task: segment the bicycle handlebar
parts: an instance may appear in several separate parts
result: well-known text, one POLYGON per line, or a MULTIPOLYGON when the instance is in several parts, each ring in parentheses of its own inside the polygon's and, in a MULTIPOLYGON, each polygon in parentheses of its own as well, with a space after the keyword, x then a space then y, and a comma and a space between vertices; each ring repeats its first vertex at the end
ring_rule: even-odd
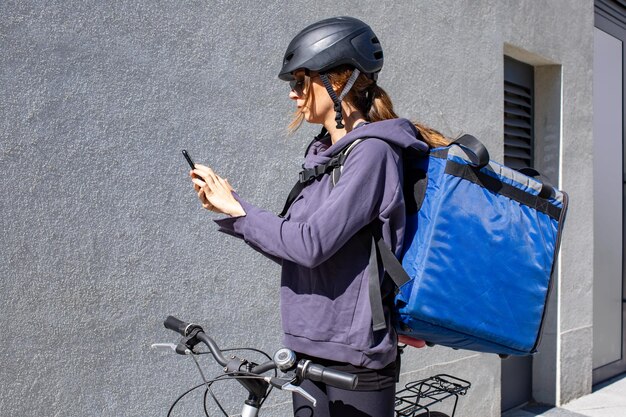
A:
POLYGON ((164 327, 170 330, 172 330, 182 335, 183 336, 187 336, 186 331, 190 324, 182 321, 172 316, 168 316, 164 322, 164 327))
POLYGON ((168 329, 176 332, 185 337, 191 337, 203 342, 207 345, 216 362, 222 366, 226 366, 228 361, 226 360, 218 346, 204 331, 201 326, 191 323, 185 322, 173 316, 168 316, 164 322, 164 326, 168 329))
MULTIPOLYGON (((307 360, 301 360, 297 366, 297 374, 299 378, 320 382, 342 389, 354 390, 359 380, 356 375, 334 370, 307 360)), ((164 322, 165 327, 178 333, 185 337, 193 336, 207 345, 211 353, 217 362, 222 366, 226 366, 228 362, 224 357, 222 352, 217 345, 203 330, 199 325, 185 322, 173 316, 168 316, 164 322), (198 331, 193 335, 194 329, 198 331)), ((278 367, 274 361, 269 361, 265 363, 254 367, 251 372, 256 374, 260 374, 278 367)))
POLYGON ((308 360, 302 361, 298 364, 298 371, 303 379, 309 379, 312 381, 319 382, 336 387, 341 389, 352 390, 356 388, 358 381, 357 375, 331 369, 321 365, 315 364, 308 360))

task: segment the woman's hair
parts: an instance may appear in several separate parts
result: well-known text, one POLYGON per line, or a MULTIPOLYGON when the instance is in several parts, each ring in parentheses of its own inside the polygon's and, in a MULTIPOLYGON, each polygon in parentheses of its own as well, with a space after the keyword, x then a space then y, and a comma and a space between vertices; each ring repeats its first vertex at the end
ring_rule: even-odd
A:
MULTIPOLYGON (((304 76, 302 89, 304 98, 304 107, 308 107, 313 99, 313 95, 311 87, 311 77, 309 76, 307 71, 304 76)), ((298 109, 295 113, 293 118, 288 127, 289 132, 292 133, 296 131, 301 125, 304 119, 304 114, 302 109, 298 109)))
MULTIPOLYGON (((360 74, 353 86, 345 97, 343 101, 346 101, 358 109, 368 121, 373 122, 397 118, 398 117, 393 108, 393 104, 388 94, 369 77, 364 74, 360 74), (367 110, 371 93, 374 98, 368 112, 367 110)), ((425 142, 431 147, 437 147, 449 145, 451 141, 438 131, 423 124, 414 121, 413 123, 425 142)), ((353 72, 353 68, 349 66, 345 65, 331 70, 327 74, 334 86, 339 86, 338 90, 341 91, 353 72)), ((309 76, 305 75, 303 88, 306 107, 313 99, 310 87, 311 80, 309 76)), ((288 127, 291 132, 297 130, 304 118, 303 112, 299 109, 288 127)))

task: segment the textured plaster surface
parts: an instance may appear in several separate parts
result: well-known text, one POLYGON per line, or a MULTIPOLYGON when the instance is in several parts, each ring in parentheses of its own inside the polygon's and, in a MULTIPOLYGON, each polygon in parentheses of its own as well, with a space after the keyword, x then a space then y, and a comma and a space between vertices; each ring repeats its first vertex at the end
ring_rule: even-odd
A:
POLYGON ((592 329, 588 327, 570 331, 562 334, 561 343, 561 364, 560 387, 560 404, 565 404, 577 398, 590 393, 592 384, 592 373, 588 370, 592 370, 592 349, 589 341, 592 337, 592 329))
MULTIPOLYGON (((119 416, 163 415, 180 392, 201 381, 190 359, 149 350, 152 342, 175 342, 177 338, 160 324, 168 313, 203 324, 222 347, 252 346, 272 352, 279 346, 278 267, 241 243, 217 233, 209 215, 200 208, 186 176, 188 169, 179 151, 185 147, 196 161, 208 163, 228 179, 245 199, 277 212, 294 180, 304 148, 317 129, 305 126, 292 138, 284 133, 293 109, 285 84, 275 79, 285 46, 303 24, 334 15, 348 14, 368 20, 384 44, 386 63, 380 78, 401 115, 425 122, 453 137, 467 131, 484 140, 496 160, 502 159, 502 53, 506 42, 563 65, 564 143, 562 184, 572 196, 568 230, 563 241, 563 328, 590 324, 590 247, 585 237, 591 236, 590 158, 591 146, 591 69, 592 2, 501 2, 497 1, 387 2, 243 2, 57 1, 0 2, 0 197, 2 239, 0 243, 0 333, 2 381, 0 415, 119 416)), ((429 373, 447 372, 472 380, 473 386, 458 415, 499 416, 500 361, 494 356, 436 348, 406 353, 403 378, 424 377, 429 373)), ((276 392, 267 403, 267 416, 283 416, 289 412, 289 395, 276 392)), ((236 413, 244 396, 232 384, 216 388, 231 412, 236 413)), ((579 337, 583 352, 572 343, 572 378, 585 371, 583 356, 590 343, 579 337)), ((200 395, 182 402, 177 416, 200 413, 200 395)), ((220 369, 204 358, 208 375, 219 375, 220 369)), ((586 390, 575 383, 568 399, 586 390)))

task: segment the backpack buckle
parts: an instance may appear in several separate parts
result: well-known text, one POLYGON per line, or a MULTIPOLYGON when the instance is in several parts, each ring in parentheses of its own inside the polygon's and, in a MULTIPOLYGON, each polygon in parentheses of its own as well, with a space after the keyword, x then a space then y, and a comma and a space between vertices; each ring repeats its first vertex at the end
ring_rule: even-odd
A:
POLYGON ((329 164, 323 164, 321 165, 317 165, 312 168, 307 169, 303 169, 299 174, 299 182, 304 183, 308 182, 312 179, 324 174, 325 174, 329 167, 329 164))
POLYGON ((299 172, 299 181, 300 183, 304 183, 308 182, 308 178, 309 179, 306 171, 304 170, 299 172))

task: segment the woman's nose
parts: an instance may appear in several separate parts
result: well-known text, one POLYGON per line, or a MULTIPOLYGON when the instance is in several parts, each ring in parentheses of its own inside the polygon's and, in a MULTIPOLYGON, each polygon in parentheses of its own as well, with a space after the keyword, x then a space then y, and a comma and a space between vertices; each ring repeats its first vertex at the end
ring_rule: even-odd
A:
POLYGON ((289 98, 293 100, 297 100, 299 97, 293 89, 292 89, 289 94, 289 98))

